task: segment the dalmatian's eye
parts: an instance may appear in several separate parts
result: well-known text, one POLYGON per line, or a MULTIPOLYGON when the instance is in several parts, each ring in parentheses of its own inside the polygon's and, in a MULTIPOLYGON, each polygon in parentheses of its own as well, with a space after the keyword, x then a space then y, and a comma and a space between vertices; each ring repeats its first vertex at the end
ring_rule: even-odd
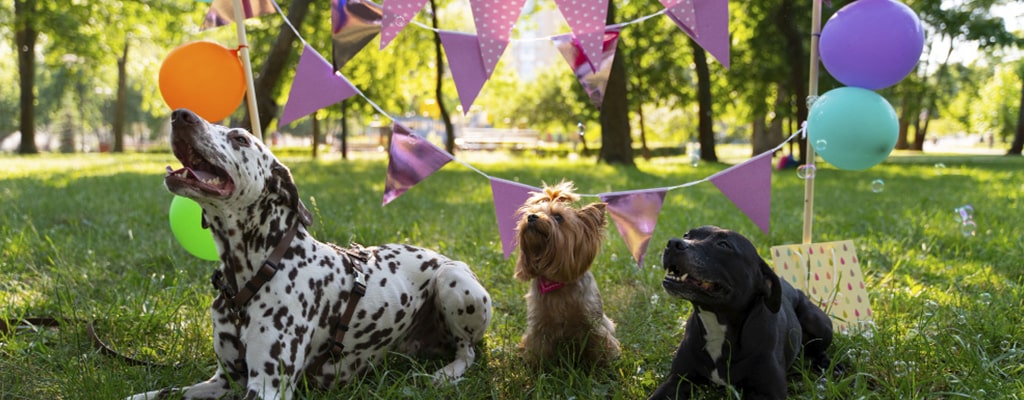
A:
POLYGON ((229 139, 235 144, 239 146, 249 146, 250 142, 249 138, 244 134, 236 132, 233 132, 229 135, 229 139))
POLYGON ((564 217, 560 214, 554 214, 553 217, 556 222, 561 223, 564 221, 564 217))
POLYGON ((729 242, 725 240, 721 240, 716 243, 717 246, 726 249, 732 249, 733 247, 729 242))

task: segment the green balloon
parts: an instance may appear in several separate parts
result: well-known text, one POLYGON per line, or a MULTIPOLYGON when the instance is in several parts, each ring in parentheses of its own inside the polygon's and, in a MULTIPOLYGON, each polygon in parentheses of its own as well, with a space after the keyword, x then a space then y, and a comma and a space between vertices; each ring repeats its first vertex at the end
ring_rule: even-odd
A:
POLYGON ((807 124, 808 140, 818 154, 826 161, 840 169, 849 170, 864 170, 885 160, 894 148, 898 137, 898 120, 895 110, 885 98, 870 90, 857 87, 841 87, 827 92, 814 101, 810 109, 807 124))
POLYGON ((208 228, 202 228, 202 207, 192 199, 180 196, 175 196, 171 203, 169 211, 171 229, 178 242, 192 255, 205 260, 214 261, 219 259, 218 251, 211 232, 208 228))

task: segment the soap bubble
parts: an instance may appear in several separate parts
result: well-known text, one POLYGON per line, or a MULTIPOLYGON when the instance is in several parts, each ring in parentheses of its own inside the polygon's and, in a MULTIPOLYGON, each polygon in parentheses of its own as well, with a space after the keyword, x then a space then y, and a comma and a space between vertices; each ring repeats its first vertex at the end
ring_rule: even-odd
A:
POLYGON ((881 193, 884 189, 885 184, 883 180, 881 179, 876 179, 871 182, 870 188, 871 186, 871 191, 875 193, 881 193))
POLYGON ((827 149, 827 144, 828 146, 827 140, 823 139, 817 139, 813 144, 814 149, 817 151, 823 151, 827 149))
POLYGON ((977 224, 971 220, 966 220, 961 225, 961 233, 966 237, 976 236, 977 224))
POLYGON ((801 179, 814 179, 816 172, 816 167, 813 165, 808 165, 800 165, 797 169, 797 176, 801 179))
POLYGON ((817 101, 819 97, 815 95, 811 95, 806 98, 806 101, 808 108, 812 108, 810 107, 817 101))
POLYGON ((969 204, 963 206, 955 208, 954 210, 956 213, 955 219, 959 222, 969 221, 973 219, 974 208, 969 204))

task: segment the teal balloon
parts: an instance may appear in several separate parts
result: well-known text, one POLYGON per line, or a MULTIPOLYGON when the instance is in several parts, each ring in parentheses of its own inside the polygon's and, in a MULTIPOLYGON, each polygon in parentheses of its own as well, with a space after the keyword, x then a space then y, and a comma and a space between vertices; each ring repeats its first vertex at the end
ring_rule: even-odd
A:
POLYGON ((171 230, 174 236, 182 247, 195 257, 210 261, 215 261, 219 259, 218 251, 211 232, 208 228, 202 228, 202 207, 193 200, 182 196, 175 196, 170 205, 169 214, 171 230))
POLYGON ((846 170, 865 170, 885 160, 894 148, 898 138, 898 119, 895 111, 887 100, 873 91, 857 87, 841 87, 827 92, 816 99, 810 109, 807 123, 808 139, 817 152, 824 160, 838 168, 846 170))

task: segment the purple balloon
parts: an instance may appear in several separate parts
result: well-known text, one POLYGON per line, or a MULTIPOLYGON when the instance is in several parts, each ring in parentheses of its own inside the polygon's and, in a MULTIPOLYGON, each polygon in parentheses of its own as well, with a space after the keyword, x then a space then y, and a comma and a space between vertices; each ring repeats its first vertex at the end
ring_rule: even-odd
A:
POLYGON ((924 45, 924 31, 918 15, 907 6, 894 0, 858 0, 840 9, 826 22, 820 37, 820 56, 823 64, 830 74, 845 85, 876 90, 894 85, 907 76, 919 61, 924 45))

